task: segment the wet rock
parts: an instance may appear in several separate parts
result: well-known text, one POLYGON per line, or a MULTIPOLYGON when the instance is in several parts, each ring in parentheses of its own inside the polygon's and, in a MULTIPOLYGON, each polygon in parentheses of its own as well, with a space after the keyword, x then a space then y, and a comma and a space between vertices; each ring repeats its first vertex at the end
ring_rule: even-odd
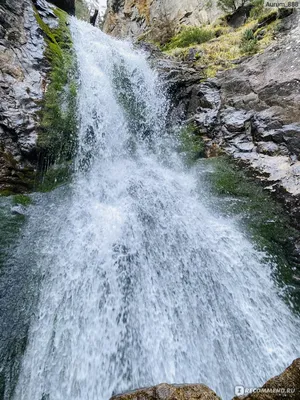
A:
POLYGON ((0 94, 1 98, 0 113, 0 190, 8 190, 12 192, 23 192, 31 189, 34 182, 34 176, 37 164, 37 144, 39 113, 45 89, 47 85, 47 79, 48 65, 44 58, 45 42, 34 12, 33 3, 43 20, 56 25, 58 20, 53 12, 54 7, 44 0, 25 0, 21 2, 17 0, 2 0, 0 7, 0 25, 1 29, 0 50, 0 94))
POLYGON ((208 135, 210 137, 219 121, 219 113, 221 105, 221 100, 220 96, 219 89, 215 83, 211 80, 197 86, 194 95, 194 99, 191 98, 191 103, 194 104, 194 110, 189 106, 189 117, 191 118, 194 113, 193 121, 194 120, 198 127, 200 133, 208 135))
POLYGON ((247 127, 247 123, 249 123, 252 117, 252 114, 248 112, 241 110, 237 110, 230 108, 229 109, 225 109, 222 113, 222 115, 221 120, 225 127, 229 132, 244 132, 247 127))
POLYGON ((141 389, 125 394, 112 397, 111 400, 219 400, 220 398, 210 389, 206 386, 201 384, 172 385, 166 384, 161 384, 154 387, 141 389))
POLYGON ((252 393, 248 395, 239 397, 234 397, 234 400, 281 400, 285 399, 292 400, 298 400, 300 397, 300 358, 298 358, 281 374, 271 379, 264 384, 262 388, 258 389, 256 393, 252 393))
POLYGON ((13 215, 26 215, 26 207, 25 207, 21 205, 16 205, 11 208, 11 211, 13 215))
POLYGON ((300 124, 289 124, 291 125, 287 125, 283 126, 282 131, 283 139, 287 146, 287 147, 291 154, 295 154, 298 159, 300 159, 300 124))
MULTIPOLYGON (((299 171, 300 149, 300 85, 298 64, 300 59, 300 12, 295 12, 282 23, 291 28, 288 32, 281 35, 277 43, 269 47, 264 53, 243 59, 236 68, 221 72, 214 78, 202 83, 196 80, 186 79, 183 85, 184 77, 188 77, 188 72, 176 73, 173 77, 173 87, 174 109, 180 110, 181 115, 188 122, 195 122, 200 133, 208 137, 206 147, 216 147, 224 150, 251 171, 252 176, 256 176, 259 181, 279 199, 283 202, 291 216, 294 225, 300 228, 300 178, 299 171), (179 81, 177 86, 176 81, 179 77, 179 81)), ((184 65, 181 70, 186 71, 189 69, 184 65)), ((201 77, 201 70, 197 75, 201 77)))
POLYGON ((72 15, 75 15, 75 0, 52 0, 50 1, 58 7, 72 15))
POLYGON ((260 153, 269 155, 273 155, 279 152, 279 147, 276 143, 270 142, 258 142, 257 145, 257 151, 260 153))

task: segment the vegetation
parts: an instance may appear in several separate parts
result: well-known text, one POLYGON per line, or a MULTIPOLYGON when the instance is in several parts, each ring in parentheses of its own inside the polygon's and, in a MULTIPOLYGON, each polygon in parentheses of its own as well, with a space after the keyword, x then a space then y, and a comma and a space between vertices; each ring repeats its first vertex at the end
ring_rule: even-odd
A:
POLYGON ((251 4, 253 5, 252 9, 250 11, 250 18, 255 19, 259 18, 262 14, 264 11, 264 0, 252 0, 251 4))
POLYGON ((293 279, 293 245, 299 237, 297 230, 292 227, 289 216, 278 202, 258 184, 256 180, 250 176, 234 162, 229 158, 224 156, 204 161, 214 166, 214 172, 209 174, 208 179, 210 185, 213 192, 227 200, 221 203, 220 208, 226 215, 231 214, 238 216, 240 222, 246 233, 250 235, 260 250, 266 251, 276 262, 278 268, 274 273, 277 280, 282 286, 289 285, 290 287, 289 297, 292 302, 300 307, 300 293, 295 286, 295 282, 293 279))
MULTIPOLYGON (((45 51, 45 55, 50 64, 51 70, 48 77, 50 81, 44 96, 41 113, 41 119, 40 130, 38 140, 38 146, 40 157, 40 163, 39 168, 44 181, 43 175, 48 173, 49 169, 53 164, 56 171, 58 165, 63 165, 62 169, 65 171, 64 165, 72 160, 76 148, 77 142, 76 97, 76 93, 77 89, 75 79, 75 60, 72 48, 72 38, 67 23, 68 15, 61 10, 55 9, 55 13, 58 18, 59 24, 58 28, 54 29, 50 29, 40 16, 36 10, 36 18, 44 34, 47 46, 45 51)), ((50 172, 50 176, 54 175, 50 172)))
POLYGON ((41 175, 38 185, 38 191, 43 192, 47 192, 51 191, 60 186, 66 183, 70 176, 72 170, 72 166, 70 162, 68 163, 60 164, 53 165, 46 170, 46 172, 41 175))
POLYGON ((28 205, 32 204, 32 200, 29 196, 21 194, 17 195, 16 194, 13 198, 13 204, 17 205, 30 206, 28 205))
POLYGON ((240 45, 241 51, 242 53, 249 54, 253 54, 257 52, 258 50, 258 41, 254 35, 254 33, 252 29, 246 29, 243 34, 240 45))
POLYGON ((166 50, 177 48, 183 48, 188 46, 193 45, 204 43, 210 40, 215 37, 215 32, 211 29, 195 27, 185 27, 181 32, 174 36, 166 46, 166 50))
MULTIPOLYGON (((195 66, 205 67, 204 72, 206 77, 214 77, 218 71, 232 68, 236 65, 236 61, 245 55, 250 55, 264 50, 270 43, 273 39, 279 22, 279 19, 273 20, 264 17, 265 25, 261 26, 258 21, 262 19, 262 15, 260 19, 249 18, 247 22, 241 27, 234 29, 225 24, 224 19, 219 20, 213 25, 209 25, 204 28, 186 28, 172 38, 163 48, 164 51, 180 60, 185 61, 190 49, 193 48, 194 54, 195 66), (201 32, 199 42, 195 44, 194 35, 187 35, 186 32, 201 32)), ((256 4, 257 11, 261 4, 256 4)))
POLYGON ((186 159, 188 163, 193 162, 200 158, 205 156, 205 144, 201 136, 198 134, 197 129, 193 124, 188 124, 190 125, 183 126, 179 132, 179 151, 184 154, 186 159))

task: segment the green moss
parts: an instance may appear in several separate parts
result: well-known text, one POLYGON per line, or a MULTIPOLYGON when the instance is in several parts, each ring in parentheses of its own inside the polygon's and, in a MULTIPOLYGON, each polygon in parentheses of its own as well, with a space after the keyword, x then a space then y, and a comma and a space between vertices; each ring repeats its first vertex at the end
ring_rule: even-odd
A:
POLYGON ((39 167, 42 177, 51 165, 56 165, 63 164, 72 160, 77 146, 76 94, 77 90, 75 78, 75 58, 72 48, 72 38, 67 24, 68 16, 63 10, 55 9, 55 13, 58 18, 59 26, 55 29, 50 29, 40 16, 36 10, 36 18, 44 34, 47 46, 45 51, 45 55, 50 64, 51 70, 48 77, 49 83, 44 96, 41 113, 41 119, 40 130, 38 138, 38 148, 40 156, 40 163, 39 167))
POLYGON ((54 165, 48 168, 47 170, 42 176, 38 186, 38 191, 46 193, 47 192, 51 191, 60 186, 65 184, 70 178, 70 176, 72 171, 72 167, 71 163, 65 163, 67 164, 54 165))
POLYGON ((200 136, 196 126, 189 124, 189 125, 182 127, 178 135, 180 146, 179 151, 184 154, 185 158, 188 163, 192 163, 198 159, 205 156, 205 144, 202 137, 200 136))
POLYGON ((232 201, 225 201, 223 205, 223 211, 226 215, 231 214, 239 217, 240 224, 251 237, 258 248, 265 251, 269 254, 271 259, 276 261, 278 267, 274 274, 280 285, 291 285, 290 297, 300 310, 300 295, 299 291, 293 289, 293 260, 292 256, 293 250, 293 245, 299 237, 299 233, 292 226, 289 216, 282 206, 267 192, 263 188, 254 178, 246 174, 244 169, 242 169, 233 161, 226 157, 221 157, 213 159, 209 159, 204 162, 214 165, 214 173, 210 173, 208 178, 213 192, 221 198, 230 199, 232 201))
POLYGON ((250 3, 254 6, 253 7, 250 12, 250 18, 255 19, 259 18, 262 14, 264 10, 264 0, 254 0, 250 3))
POLYGON ((14 193, 12 190, 8 189, 4 189, 0 191, 0 196, 6 197, 9 196, 13 195, 14 193))
POLYGON ((20 194, 19 195, 15 195, 13 198, 13 204, 17 205, 30 206, 28 205, 32 204, 32 200, 29 196, 20 194))

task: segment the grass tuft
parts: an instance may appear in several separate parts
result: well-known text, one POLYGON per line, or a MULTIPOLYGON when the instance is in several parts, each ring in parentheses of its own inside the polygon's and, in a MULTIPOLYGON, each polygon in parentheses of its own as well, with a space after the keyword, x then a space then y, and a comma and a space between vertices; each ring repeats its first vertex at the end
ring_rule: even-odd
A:
POLYGON ((166 50, 172 50, 170 49, 189 47, 187 46, 194 45, 204 43, 210 40, 215 37, 215 32, 212 30, 207 28, 191 27, 185 27, 181 32, 174 36, 171 40, 165 47, 166 50))

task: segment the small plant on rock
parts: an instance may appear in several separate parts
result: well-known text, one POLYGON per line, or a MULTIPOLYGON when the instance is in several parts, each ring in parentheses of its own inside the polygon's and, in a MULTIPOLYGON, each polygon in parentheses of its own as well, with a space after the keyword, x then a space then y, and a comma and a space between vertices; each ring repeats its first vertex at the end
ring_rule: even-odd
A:
POLYGON ((200 44, 208 41, 215 37, 215 32, 211 29, 196 27, 185 27, 180 33, 173 37, 167 46, 166 46, 168 50, 176 48, 183 48, 192 45, 200 44))
POLYGON ((258 50, 258 43, 257 39, 254 35, 254 33, 252 29, 246 29, 244 32, 244 33, 241 40, 240 46, 242 53, 249 54, 255 54, 258 50))

